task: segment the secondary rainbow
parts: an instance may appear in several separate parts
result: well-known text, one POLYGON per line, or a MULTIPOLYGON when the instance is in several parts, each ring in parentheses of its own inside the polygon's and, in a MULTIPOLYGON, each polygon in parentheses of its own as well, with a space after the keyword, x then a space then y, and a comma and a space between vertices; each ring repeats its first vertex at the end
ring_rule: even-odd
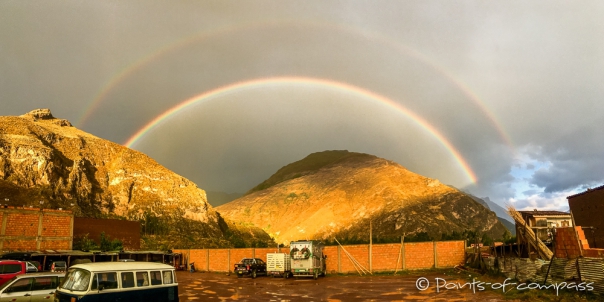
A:
POLYGON ((88 119, 112 90, 124 80, 145 66, 165 55, 176 50, 184 48, 196 42, 242 30, 252 30, 288 26, 298 26, 302 25, 307 28, 314 27, 340 31, 355 36, 359 36, 369 40, 395 49, 402 54, 413 58, 431 68, 456 86, 470 100, 477 106, 486 117, 513 154, 517 154, 512 140, 496 117, 481 99, 465 84, 425 55, 416 50, 395 41, 391 38, 378 32, 370 31, 364 28, 354 27, 349 24, 332 23, 315 21, 311 22, 306 21, 276 20, 264 20, 259 22, 231 25, 208 32, 201 32, 181 39, 146 56, 127 66, 110 79, 88 106, 76 123, 79 127, 83 127, 88 119))
POLYGON ((182 102, 159 115, 145 125, 127 140, 124 145, 130 148, 140 139, 150 131, 172 116, 187 107, 199 102, 230 93, 246 89, 256 89, 267 85, 286 84, 305 84, 326 87, 360 95, 379 102, 387 106, 400 112, 414 121, 436 138, 450 153, 471 182, 475 183, 477 179, 473 171, 466 161, 457 150, 439 131, 418 115, 390 99, 386 97, 365 89, 345 83, 327 79, 303 77, 277 77, 261 78, 237 82, 207 91, 190 98, 182 102))

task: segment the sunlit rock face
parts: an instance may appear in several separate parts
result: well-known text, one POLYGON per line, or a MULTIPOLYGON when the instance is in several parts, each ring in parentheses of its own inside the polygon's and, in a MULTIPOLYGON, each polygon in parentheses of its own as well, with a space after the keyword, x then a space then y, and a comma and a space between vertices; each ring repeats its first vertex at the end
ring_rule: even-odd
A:
POLYGON ((47 202, 53 207, 71 209, 84 216, 114 215, 138 220, 144 213, 152 213, 156 216, 174 215, 206 223, 210 233, 219 231, 218 223, 219 217, 215 210, 208 204, 205 192, 189 180, 172 172, 144 154, 76 129, 66 120, 54 118, 49 109, 37 109, 21 116, 0 116, 0 180, 1 202, 19 206, 39 205, 41 199, 47 202))
POLYGON ((327 151, 312 154, 304 159, 286 166, 241 198, 216 208, 223 216, 235 221, 250 223, 265 230, 279 242, 284 243, 300 239, 369 238, 369 221, 372 221, 373 236, 380 238, 400 238, 403 234, 410 235, 425 232, 435 239, 440 239, 442 233, 460 232, 470 230, 488 234, 493 238, 500 238, 506 228, 498 221, 495 214, 465 194, 436 180, 413 173, 396 163, 370 155, 343 151, 327 151))

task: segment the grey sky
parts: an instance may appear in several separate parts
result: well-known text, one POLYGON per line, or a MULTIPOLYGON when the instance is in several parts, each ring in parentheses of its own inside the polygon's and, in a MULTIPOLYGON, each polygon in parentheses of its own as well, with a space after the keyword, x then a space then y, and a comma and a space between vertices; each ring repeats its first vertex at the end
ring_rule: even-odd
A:
POLYGON ((296 77, 327 79, 383 96, 421 117, 445 138, 467 162, 479 180, 471 185, 465 172, 441 141, 410 117, 369 97, 332 87, 297 83, 267 84, 236 90, 200 101, 154 127, 133 146, 209 191, 245 192, 284 165, 317 151, 340 149, 374 154, 397 162, 415 172, 458 187, 501 204, 512 203, 519 207, 560 209, 567 204, 564 197, 604 183, 604 136, 600 128, 604 121, 604 39, 604 3, 591 0, 580 4, 564 1, 347 1, 170 1, 104 1, 84 2, 52 1, 4 1, 0 3, 0 115, 19 115, 36 108, 50 108, 56 116, 68 119, 87 132, 122 144, 153 118, 189 98, 217 88, 259 78, 296 77))

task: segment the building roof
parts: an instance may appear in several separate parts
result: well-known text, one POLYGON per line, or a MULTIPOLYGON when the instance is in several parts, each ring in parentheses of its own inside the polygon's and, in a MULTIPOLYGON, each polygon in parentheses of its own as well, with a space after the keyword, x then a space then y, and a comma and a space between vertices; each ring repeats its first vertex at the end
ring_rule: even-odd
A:
POLYGON ((567 199, 573 198, 578 196, 583 195, 596 190, 600 190, 604 189, 604 185, 594 188, 587 189, 586 191, 573 195, 567 197, 567 199))
POLYGON ((570 216, 570 213, 558 211, 542 211, 535 210, 531 211, 517 211, 520 213, 527 216, 570 216))

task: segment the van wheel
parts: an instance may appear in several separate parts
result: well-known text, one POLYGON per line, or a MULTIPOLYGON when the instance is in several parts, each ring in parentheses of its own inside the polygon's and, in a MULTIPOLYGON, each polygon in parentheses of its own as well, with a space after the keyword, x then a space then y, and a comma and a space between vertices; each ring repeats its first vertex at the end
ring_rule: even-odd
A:
POLYGON ((318 279, 318 275, 317 271, 315 271, 313 277, 316 281, 318 279))
POLYGON ((290 273, 286 272, 284 274, 284 279, 288 279, 289 278, 289 274, 290 273))
POLYGON ((257 276, 256 270, 253 270, 252 273, 252 277, 254 280, 257 276))

